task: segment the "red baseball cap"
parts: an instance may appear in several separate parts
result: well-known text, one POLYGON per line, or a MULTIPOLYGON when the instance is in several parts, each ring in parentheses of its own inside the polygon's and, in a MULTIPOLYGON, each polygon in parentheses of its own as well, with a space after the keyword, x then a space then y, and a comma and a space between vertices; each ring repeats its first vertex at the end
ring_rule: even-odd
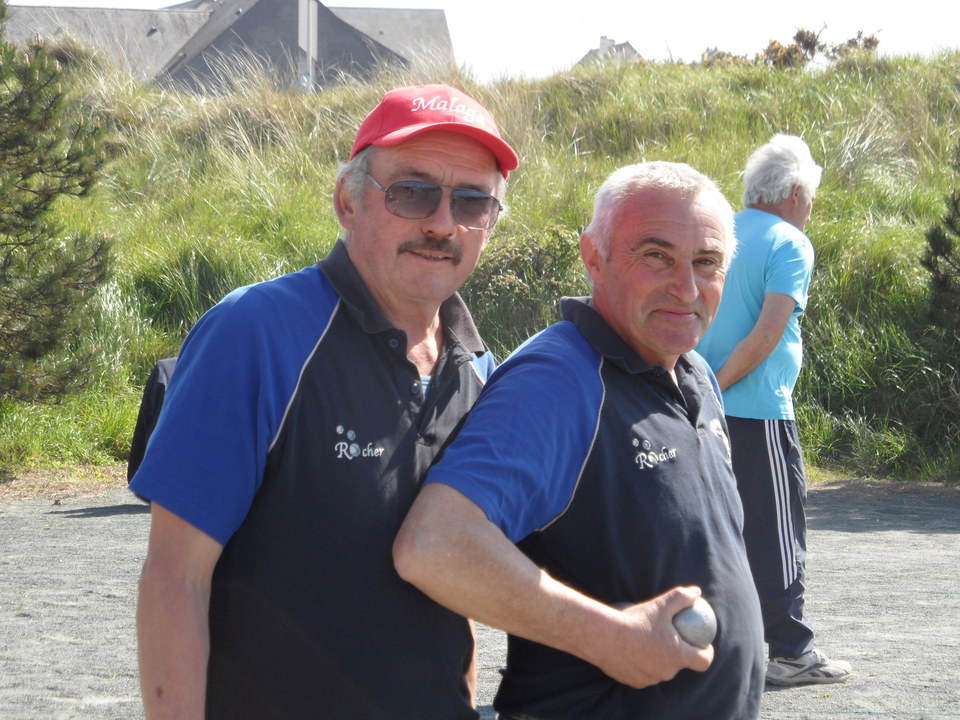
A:
POLYGON ((505 179, 519 164, 518 156, 511 146, 502 139, 493 117, 480 103, 462 92, 444 84, 432 84, 400 88, 387 92, 381 101, 367 116, 362 123, 350 154, 350 159, 368 145, 389 146, 400 144, 410 138, 430 130, 444 130, 465 135, 481 143, 493 153, 505 179))

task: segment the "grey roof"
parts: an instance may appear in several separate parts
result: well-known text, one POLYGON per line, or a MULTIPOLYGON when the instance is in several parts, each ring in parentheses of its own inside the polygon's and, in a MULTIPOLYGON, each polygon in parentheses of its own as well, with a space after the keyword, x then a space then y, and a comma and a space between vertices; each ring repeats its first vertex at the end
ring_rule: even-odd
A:
POLYGON ((337 17, 415 65, 419 59, 442 59, 454 63, 454 53, 444 10, 440 9, 398 9, 350 7, 328 7, 337 17))
POLYGON ((591 63, 610 61, 621 62, 630 62, 642 59, 642 57, 629 42, 615 43, 607 38, 603 37, 599 48, 591 50, 581 58, 576 65, 585 65, 591 63))
POLYGON ((173 75, 212 44, 260 0, 225 0, 214 2, 206 0, 193 0, 177 6, 179 8, 190 7, 206 14, 208 21, 183 43, 174 57, 171 57, 161 70, 164 75, 173 75))
MULTIPOLYGON (((297 56, 297 0, 187 0, 171 7, 152 10, 9 5, 4 35, 10 41, 22 45, 37 35, 52 39, 68 35, 103 51, 135 76, 147 81, 188 71, 203 65, 201 54, 235 49, 242 45, 265 53, 273 61, 297 56)), ((357 8, 328 8, 319 2, 322 43, 317 62, 324 69, 383 61, 401 61, 415 66, 422 61, 434 62, 438 59, 453 63, 453 50, 443 10, 357 8)))
POLYGON ((51 39, 70 36, 97 48, 113 58, 133 75, 144 80, 150 80, 156 77, 187 41, 198 33, 211 16, 208 11, 190 10, 142 10, 95 8, 73 8, 49 6, 25 6, 9 5, 4 35, 8 41, 23 45, 37 35, 51 39))

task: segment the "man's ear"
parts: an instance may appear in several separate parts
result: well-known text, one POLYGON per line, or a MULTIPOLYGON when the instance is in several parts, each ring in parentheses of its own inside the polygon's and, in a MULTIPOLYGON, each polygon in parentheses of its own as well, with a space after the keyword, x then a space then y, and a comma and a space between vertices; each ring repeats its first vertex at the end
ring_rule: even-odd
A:
POLYGON ((333 201, 335 212, 342 227, 348 230, 352 230, 352 222, 357 209, 357 203, 349 186, 346 181, 345 177, 339 178, 335 187, 333 201))
POLYGON ((587 273, 589 277, 595 279, 599 270, 600 265, 603 263, 603 258, 592 237, 586 233, 582 233, 580 237, 579 245, 581 257, 587 273))

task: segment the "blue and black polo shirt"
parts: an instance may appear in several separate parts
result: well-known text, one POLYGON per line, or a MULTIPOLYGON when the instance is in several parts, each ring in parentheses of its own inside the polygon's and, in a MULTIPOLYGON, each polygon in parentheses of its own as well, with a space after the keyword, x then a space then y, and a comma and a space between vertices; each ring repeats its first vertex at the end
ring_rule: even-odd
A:
POLYGON ((639 691, 620 684, 577 657, 519 638, 509 637, 507 667, 494 706, 502 714, 535 718, 677 718, 710 720, 757 717, 763 685, 763 636, 760 611, 742 539, 742 511, 731 466, 723 411, 706 365, 697 355, 681 356, 676 368, 677 385, 664 368, 649 366, 628 346, 584 299, 565 299, 561 305, 563 319, 525 343, 495 371, 461 431, 426 479, 452 486, 474 501, 523 552, 555 578, 592 597, 608 604, 645 601, 675 586, 698 585, 719 615, 715 662, 706 673, 683 671, 673 680, 639 691))
POLYGON ((319 265, 233 292, 199 321, 183 346, 158 425, 131 488, 199 528, 226 546, 214 574, 210 614, 211 650, 208 678, 208 718, 476 718, 463 677, 474 647, 467 621, 433 602, 395 574, 391 554, 392 542, 430 464, 476 399, 494 364, 458 295, 441 306, 446 347, 425 396, 416 367, 406 357, 406 335, 387 322, 350 261, 345 246, 339 242, 319 265))

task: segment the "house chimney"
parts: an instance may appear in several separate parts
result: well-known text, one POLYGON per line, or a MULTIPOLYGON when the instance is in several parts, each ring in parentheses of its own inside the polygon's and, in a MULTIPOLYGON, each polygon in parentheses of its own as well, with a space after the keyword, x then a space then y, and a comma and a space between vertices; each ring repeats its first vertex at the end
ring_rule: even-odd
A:
POLYGON ((600 57, 605 57, 609 55, 614 51, 615 43, 613 39, 606 36, 600 36, 599 53, 600 57))

